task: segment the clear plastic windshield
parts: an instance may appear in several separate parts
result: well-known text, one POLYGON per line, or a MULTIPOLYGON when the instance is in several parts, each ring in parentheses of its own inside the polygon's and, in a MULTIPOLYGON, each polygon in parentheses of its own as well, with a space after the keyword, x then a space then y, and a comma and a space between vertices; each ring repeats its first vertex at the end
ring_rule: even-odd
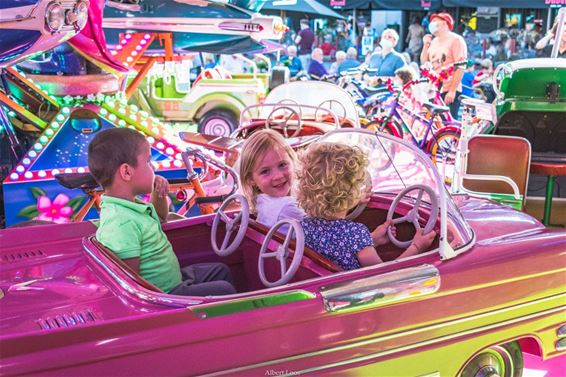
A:
MULTIPOLYGON (((370 162, 368 171, 371 177, 373 192, 392 196, 396 195, 406 188, 413 185, 422 185, 430 187, 439 199, 441 222, 445 224, 448 231, 444 234, 444 238, 454 249, 469 245, 473 238, 473 233, 459 211, 456 205, 443 184, 443 180, 439 175, 430 158, 415 147, 395 137, 366 130, 341 129, 322 136, 318 141, 336 142, 358 146, 367 153, 370 162)), ((431 200, 426 192, 421 199, 424 205, 430 205, 431 200)), ((408 194, 416 200, 417 190, 408 194)))

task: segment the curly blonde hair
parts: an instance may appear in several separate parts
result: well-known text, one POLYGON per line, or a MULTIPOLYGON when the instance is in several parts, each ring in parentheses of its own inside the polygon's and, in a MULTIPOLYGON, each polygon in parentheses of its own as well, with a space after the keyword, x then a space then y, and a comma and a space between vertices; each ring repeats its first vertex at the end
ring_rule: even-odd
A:
POLYGON ((242 192, 248 201, 252 213, 256 213, 256 203, 257 195, 260 193, 253 181, 253 171, 260 158, 264 156, 267 151, 279 148, 287 153, 293 165, 296 163, 296 154, 281 134, 271 129, 264 129, 254 132, 245 142, 241 152, 239 164, 239 169, 242 192))
POLYGON ((362 189, 366 181, 367 175, 366 171, 369 163, 367 155, 358 147, 328 142, 310 144, 307 150, 300 155, 301 165, 297 173, 298 185, 297 200, 308 216, 332 220, 337 218, 336 214, 351 208, 363 198, 364 193, 362 189))

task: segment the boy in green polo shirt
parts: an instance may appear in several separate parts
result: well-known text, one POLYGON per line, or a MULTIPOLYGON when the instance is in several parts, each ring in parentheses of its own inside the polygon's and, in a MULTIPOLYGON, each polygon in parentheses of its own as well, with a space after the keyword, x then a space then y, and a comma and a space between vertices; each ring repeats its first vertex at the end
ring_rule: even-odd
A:
POLYGON ((221 263, 203 263, 181 268, 170 243, 161 227, 161 222, 165 222, 168 214, 167 196, 169 191, 169 185, 166 179, 155 175, 152 167, 150 146, 142 134, 129 128, 114 128, 101 131, 93 138, 88 148, 88 165, 91 173, 105 191, 101 205, 100 224, 95 236, 101 243, 110 249, 129 266, 147 280, 162 290, 171 294, 197 296, 235 294, 229 267, 221 263), (135 197, 151 193, 151 203, 144 203, 135 197))

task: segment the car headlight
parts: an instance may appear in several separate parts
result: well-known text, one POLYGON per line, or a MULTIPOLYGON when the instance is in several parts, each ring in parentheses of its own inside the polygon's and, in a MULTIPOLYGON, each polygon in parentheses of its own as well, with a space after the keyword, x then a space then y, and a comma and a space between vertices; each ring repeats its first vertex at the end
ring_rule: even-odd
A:
POLYGON ((66 20, 67 24, 74 26, 77 31, 81 30, 86 25, 88 17, 88 9, 89 5, 88 1, 81 1, 76 4, 73 10, 68 10, 66 16, 66 20))
POLYGON ((61 4, 57 2, 52 2, 47 6, 45 15, 46 25, 50 32, 56 32, 60 30, 64 24, 65 18, 64 10, 61 4))

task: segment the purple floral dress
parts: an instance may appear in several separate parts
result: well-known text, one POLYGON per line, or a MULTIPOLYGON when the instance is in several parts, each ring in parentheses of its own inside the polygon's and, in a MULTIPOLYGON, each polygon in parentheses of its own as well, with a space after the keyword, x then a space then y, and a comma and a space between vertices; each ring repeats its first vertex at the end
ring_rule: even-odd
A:
POLYGON ((357 253, 366 247, 373 246, 371 234, 365 225, 348 220, 343 219, 333 220, 328 220, 310 217, 306 217, 301 221, 305 235, 305 244, 310 248, 334 262, 344 270, 349 270, 356 269, 361 267, 357 258, 357 253))

